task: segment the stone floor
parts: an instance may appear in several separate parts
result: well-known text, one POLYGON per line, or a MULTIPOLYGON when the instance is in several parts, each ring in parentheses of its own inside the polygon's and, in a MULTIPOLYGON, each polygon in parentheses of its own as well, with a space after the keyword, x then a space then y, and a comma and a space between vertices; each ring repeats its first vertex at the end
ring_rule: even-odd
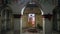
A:
MULTIPOLYGON (((31 32, 28 32, 26 31, 27 32, 21 33, 21 34, 43 34, 43 31, 41 31, 37 33, 31 33, 31 32)), ((20 34, 20 32, 8 31, 6 34, 20 34)), ((54 32, 52 34, 60 34, 60 33, 57 32, 54 32)), ((5 34, 5 33, 4 34, 5 34)))
POLYGON ((26 32, 21 34, 43 34, 43 32, 41 31, 37 33, 26 32))
MULTIPOLYGON (((22 33, 21 34, 43 34, 43 32, 41 31, 38 33, 32 33, 28 32, 22 33)), ((20 34, 20 32, 19 33, 11 31, 10 31, 6 33, 9 34, 20 34)), ((51 33, 54 34, 60 34, 60 33, 56 32, 51 33)))

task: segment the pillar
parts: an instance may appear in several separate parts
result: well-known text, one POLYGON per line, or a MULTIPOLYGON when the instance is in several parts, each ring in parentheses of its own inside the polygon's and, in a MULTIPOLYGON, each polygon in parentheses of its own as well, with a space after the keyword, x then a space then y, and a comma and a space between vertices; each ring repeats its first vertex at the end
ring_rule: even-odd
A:
POLYGON ((4 18, 5 22, 4 20, 4 27, 6 28, 4 28, 6 31, 7 20, 7 12, 5 10, 5 20, 4 18))
POLYGON ((43 34, 52 34, 52 21, 49 17, 48 15, 44 15, 43 20, 44 20, 43 23, 43 34))
POLYGON ((1 13, 0 16, 0 34, 1 34, 1 24, 2 26, 1 19, 1 13))
POLYGON ((20 34, 22 34, 22 16, 20 16, 20 34))

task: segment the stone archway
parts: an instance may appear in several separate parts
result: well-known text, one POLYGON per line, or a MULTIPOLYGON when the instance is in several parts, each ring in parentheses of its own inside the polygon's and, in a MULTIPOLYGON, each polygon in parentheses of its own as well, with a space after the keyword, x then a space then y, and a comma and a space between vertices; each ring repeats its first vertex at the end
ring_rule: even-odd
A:
POLYGON ((60 24, 59 26, 60 22, 59 24, 60 20, 60 6, 56 6, 53 10, 53 30, 56 31, 60 31, 60 24))
POLYGON ((9 8, 8 4, 4 9, 1 10, 1 23, 2 29, 0 30, 12 30, 13 28, 12 17, 13 19, 12 14, 12 10, 10 6, 9 8))
MULTIPOLYGON (((39 17, 42 17, 40 16, 41 14, 41 13, 40 9, 36 8, 33 8, 29 9, 31 8, 26 8, 24 13, 23 13, 25 16, 25 13, 28 19, 28 14, 35 14, 35 21, 36 19, 35 23, 36 21, 36 25, 37 27, 37 23, 39 22, 39 17)), ((27 19, 27 21, 28 21, 28 20, 27 19)), ((41 25, 41 24, 40 23, 40 25, 41 25)))
MULTIPOLYGON (((24 22, 22 20, 22 16, 25 15, 25 13, 28 14, 32 12, 28 12, 26 13, 25 9, 26 7, 23 7, 21 11, 21 15, 22 15, 21 17, 21 20, 20 20, 20 29, 21 29, 20 34, 22 32, 22 28, 21 27, 22 27, 22 23, 24 22), (25 11, 25 12, 24 11, 25 11)), ((40 12, 38 12, 39 15, 41 15, 41 18, 44 13, 43 12, 42 10, 39 8, 40 12)), ((42 19, 43 21, 42 22, 44 22, 44 18, 42 19)), ((40 16, 38 18, 39 18, 40 16)), ((43 25, 42 26, 43 27, 43 25)), ((37 12, 36 13, 37 13, 37 12)), ((41 24, 41 23, 40 24, 41 24)), ((43 24, 43 23, 42 23, 43 24)), ((24 27, 25 27, 25 26, 24 27)))

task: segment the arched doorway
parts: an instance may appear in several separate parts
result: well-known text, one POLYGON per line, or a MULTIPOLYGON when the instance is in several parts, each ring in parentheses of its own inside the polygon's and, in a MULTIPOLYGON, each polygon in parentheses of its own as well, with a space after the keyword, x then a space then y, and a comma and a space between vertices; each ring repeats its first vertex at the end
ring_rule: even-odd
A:
POLYGON ((14 29, 13 27, 15 26, 13 24, 12 21, 13 23, 12 19, 13 21, 12 17, 13 19, 12 15, 12 11, 11 7, 7 5, 6 7, 1 10, 1 20, 0 24, 1 28, 1 34, 6 34, 6 32, 14 29))
POLYGON ((60 31, 60 6, 56 6, 53 11, 53 31, 60 31))
MULTIPOLYGON (((23 33, 23 32, 26 32, 26 29, 28 29, 32 27, 32 28, 35 27, 41 30, 43 29, 43 18, 42 19, 43 11, 39 7, 25 7, 22 9, 21 14, 22 16, 21 16, 21 21, 20 21, 21 23, 20 23, 20 27, 22 27, 22 31, 21 28, 20 29, 21 31, 19 31, 23 33), (31 21, 29 22, 29 15, 31 15, 30 17, 34 15, 34 19, 36 20, 34 22, 32 22, 31 21), (23 31, 24 29, 25 31, 23 31), (33 26, 34 25, 34 26, 33 26)), ((33 18, 33 17, 32 17, 33 18)), ((31 18, 30 19, 31 19, 31 18)), ((33 19, 32 19, 33 20, 33 19)))

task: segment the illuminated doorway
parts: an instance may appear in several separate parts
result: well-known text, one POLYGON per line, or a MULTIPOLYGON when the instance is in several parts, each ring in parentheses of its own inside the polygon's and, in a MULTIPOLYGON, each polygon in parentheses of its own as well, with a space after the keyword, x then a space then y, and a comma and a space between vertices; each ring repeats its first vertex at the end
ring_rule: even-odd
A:
POLYGON ((21 34, 24 33, 24 34, 29 31, 33 30, 36 32, 36 29, 38 34, 38 30, 40 34, 40 31, 43 31, 43 26, 44 28, 43 24, 44 20, 42 17, 43 13, 42 9, 41 11, 38 7, 33 8, 33 10, 29 10, 31 9, 29 8, 24 7, 21 12, 22 17, 21 15, 20 27, 20 32, 21 34), (30 29, 31 30, 29 30, 29 29, 30 29), (40 30, 39 31, 39 29, 40 29, 40 30))
POLYGON ((38 30, 40 33, 41 30, 41 28, 43 32, 43 30, 44 24, 43 26, 44 19, 42 18, 43 12, 39 7, 34 4, 30 4, 32 5, 28 4, 27 7, 22 8, 21 14, 22 16, 21 15, 20 26, 20 32, 21 34, 24 33, 25 34, 26 32, 30 33, 28 32, 31 31, 38 33, 38 30), (31 7, 32 7, 32 8, 31 9, 31 7), (30 30, 29 31, 29 29, 30 29, 30 30), (39 30, 39 29, 40 29, 40 30, 39 30))
POLYGON ((35 27, 35 14, 28 14, 28 27, 35 27))

